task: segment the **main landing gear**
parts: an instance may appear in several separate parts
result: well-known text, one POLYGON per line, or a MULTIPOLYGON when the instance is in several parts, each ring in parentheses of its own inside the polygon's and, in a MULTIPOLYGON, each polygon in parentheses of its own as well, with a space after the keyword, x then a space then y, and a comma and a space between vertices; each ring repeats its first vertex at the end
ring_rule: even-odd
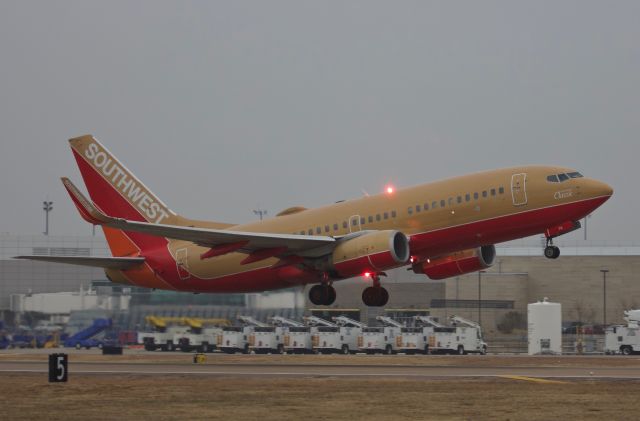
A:
POLYGON ((553 245, 553 241, 552 238, 547 238, 547 244, 544 250, 544 255, 546 258, 553 259, 557 259, 560 255, 560 251, 559 247, 553 245))
POLYGON ((365 305, 373 307, 381 307, 386 305, 389 299, 389 294, 387 290, 380 285, 380 280, 378 274, 372 275, 373 282, 373 286, 365 288, 362 294, 362 300, 365 305))
POLYGON ((336 291, 332 286, 327 283, 322 284, 313 286, 309 291, 309 300, 315 305, 323 305, 327 306, 331 305, 335 302, 336 298, 336 291))

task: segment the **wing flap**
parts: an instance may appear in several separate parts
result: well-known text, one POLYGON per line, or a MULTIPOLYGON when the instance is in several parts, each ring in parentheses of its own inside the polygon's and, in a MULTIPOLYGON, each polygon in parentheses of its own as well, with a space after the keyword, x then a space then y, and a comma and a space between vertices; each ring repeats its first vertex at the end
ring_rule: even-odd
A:
POLYGON ((126 270, 142 264, 146 260, 142 257, 97 257, 75 256, 58 256, 36 255, 23 255, 14 257, 14 258, 19 259, 69 264, 112 269, 126 270))

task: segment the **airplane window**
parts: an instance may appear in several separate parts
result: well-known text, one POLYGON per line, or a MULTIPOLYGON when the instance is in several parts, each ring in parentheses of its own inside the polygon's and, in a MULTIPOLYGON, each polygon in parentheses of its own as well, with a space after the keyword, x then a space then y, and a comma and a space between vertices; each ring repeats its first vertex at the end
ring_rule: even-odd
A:
POLYGON ((482 197, 485 198, 487 197, 487 191, 483 191, 482 193, 482 197))
POLYGON ((462 198, 461 196, 457 196, 457 202, 458 204, 462 203, 462 198))
POLYGON ((431 207, 433 209, 437 208, 437 201, 433 201, 431 207))
POLYGON ((421 205, 416 205, 416 212, 420 212, 421 210, 421 205))
POLYGON ((440 202, 440 206, 443 207, 447 206, 446 205, 446 201, 445 200, 441 200, 440 202))
POLYGON ((362 225, 366 223, 364 222, 366 222, 364 217, 361 217, 360 220, 360 224, 362 225))
POLYGON ((425 211, 427 211, 429 209, 429 205, 428 203, 424 203, 424 204, 423 206, 425 211))
POLYGON ((394 219, 396 216, 397 215, 395 210, 391 212, 391 215, 394 219))
POLYGON ((569 176, 563 173, 559 174, 558 175, 560 182, 563 182, 569 179, 569 176))
POLYGON ((313 229, 309 229, 308 231, 308 235, 313 235, 313 229))
POLYGON ((504 187, 500 187, 499 190, 499 194, 504 194, 504 187))
POLYGON ((568 176, 571 178, 580 178, 584 176, 578 172, 571 172, 573 173, 568 173, 568 176))
POLYGON ((337 225, 339 224, 334 224, 333 227, 334 231, 337 231, 339 226, 337 225))
POLYGON ((384 218, 385 220, 388 219, 389 215, 388 212, 384 212, 384 218))
POLYGON ((547 176, 547 181, 550 182, 557 183, 558 181, 558 176, 556 175, 549 175, 551 176, 547 176))
POLYGON ((468 202, 469 202, 471 198, 469 193, 468 192, 465 196, 465 201, 468 202))
POLYGON ((493 188, 490 190, 491 196, 496 196, 496 190, 497 189, 493 188))
POLYGON ((325 225, 325 232, 329 232, 330 231, 330 227, 329 225, 325 225))
POLYGON ((409 212, 407 213, 411 215, 413 213, 413 209, 412 207, 408 207, 407 211, 409 212))
POLYGON ((321 231, 321 227, 317 227, 316 229, 316 233, 319 234, 321 234, 322 230, 321 231))
POLYGON ((346 228, 344 229, 348 228, 348 225, 347 221, 343 221, 343 228, 346 228))
POLYGON ((382 215, 378 214, 376 216, 376 221, 380 221, 381 220, 381 216, 382 215))
POLYGON ((373 216, 369 215, 371 216, 368 216, 368 221, 369 223, 373 223, 373 216))
POLYGON ((478 200, 479 196, 480 195, 476 192, 474 192, 474 200, 478 200))

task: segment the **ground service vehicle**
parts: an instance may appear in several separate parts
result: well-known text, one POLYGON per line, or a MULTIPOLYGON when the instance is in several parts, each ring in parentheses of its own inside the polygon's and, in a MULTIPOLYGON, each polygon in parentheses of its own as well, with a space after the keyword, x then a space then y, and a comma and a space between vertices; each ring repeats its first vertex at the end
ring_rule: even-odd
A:
POLYGON ((358 339, 358 349, 367 353, 372 354, 380 352, 387 354, 391 354, 397 351, 397 347, 396 338, 400 335, 403 324, 388 317, 384 316, 377 316, 376 319, 383 324, 377 327, 363 327, 362 332, 358 339))
POLYGON ((219 336, 218 347, 221 350, 226 353, 232 353, 241 352, 248 354, 250 351, 249 337, 253 332, 256 327, 269 327, 268 325, 257 320, 249 316, 238 316, 238 320, 244 325, 240 326, 222 327, 222 336, 219 336))
POLYGON ((486 354, 487 350, 487 344, 483 341, 481 327, 476 323, 455 315, 452 315, 450 319, 455 325, 451 327, 434 327, 433 333, 429 338, 429 349, 435 353, 455 353, 462 355, 469 353, 475 353, 486 354))
POLYGON ((429 347, 429 338, 433 333, 435 327, 445 327, 430 316, 413 316, 413 327, 402 327, 400 333, 396 338, 396 345, 399 352, 404 352, 408 354, 422 353, 427 354, 430 352, 429 347))
POLYGON ((85 348, 89 349, 93 347, 102 347, 103 342, 93 337, 103 332, 107 329, 111 327, 112 323, 111 319, 95 319, 93 323, 88 327, 67 338, 64 342, 64 347, 75 347, 76 349, 85 348))
POLYGON ((175 337, 179 336, 188 332, 184 317, 165 317, 147 316, 145 319, 148 325, 152 326, 154 332, 139 332, 139 342, 143 343, 145 350, 150 351, 154 351, 158 349, 162 351, 172 351, 176 350, 178 344, 175 337))
POLYGON ((357 351, 357 341, 363 327, 366 327, 366 325, 344 316, 333 317, 334 324, 317 326, 315 332, 312 337, 313 350, 320 353, 336 353, 349 354, 357 351))
POLYGON ((618 354, 629 355, 640 352, 640 310, 630 310, 624 312, 625 316, 624 318, 627 322, 627 326, 621 325, 617 325, 608 327, 605 332, 605 354, 618 354))
POLYGON ((226 319, 221 319, 215 318, 211 319, 185 318, 185 322, 188 327, 188 331, 176 334, 174 338, 174 343, 177 343, 183 352, 197 351, 205 353, 214 351, 218 342, 218 338, 222 333, 222 326, 230 326, 230 322, 226 319))

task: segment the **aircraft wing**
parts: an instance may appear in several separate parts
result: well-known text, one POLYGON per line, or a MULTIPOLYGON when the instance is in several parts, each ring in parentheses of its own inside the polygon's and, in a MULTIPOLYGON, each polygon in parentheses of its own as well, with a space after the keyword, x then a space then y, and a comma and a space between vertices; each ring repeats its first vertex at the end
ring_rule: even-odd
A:
POLYGON ((207 247, 217 247, 221 250, 219 254, 223 254, 224 246, 229 246, 229 251, 240 251, 249 253, 266 249, 281 249, 282 254, 294 254, 303 255, 312 250, 317 250, 317 253, 324 252, 325 246, 334 247, 336 239, 332 237, 250 232, 189 227, 141 222, 107 216, 96 207, 91 201, 86 198, 68 178, 62 178, 62 182, 72 198, 82 217, 91 224, 100 225, 131 232, 138 232, 150 235, 188 241, 207 247))
POLYGON ((16 256, 15 259, 22 259, 60 263, 96 267, 108 269, 116 269, 125 270, 141 264, 146 260, 142 257, 102 257, 68 256, 29 255, 23 255, 21 256, 16 256))

